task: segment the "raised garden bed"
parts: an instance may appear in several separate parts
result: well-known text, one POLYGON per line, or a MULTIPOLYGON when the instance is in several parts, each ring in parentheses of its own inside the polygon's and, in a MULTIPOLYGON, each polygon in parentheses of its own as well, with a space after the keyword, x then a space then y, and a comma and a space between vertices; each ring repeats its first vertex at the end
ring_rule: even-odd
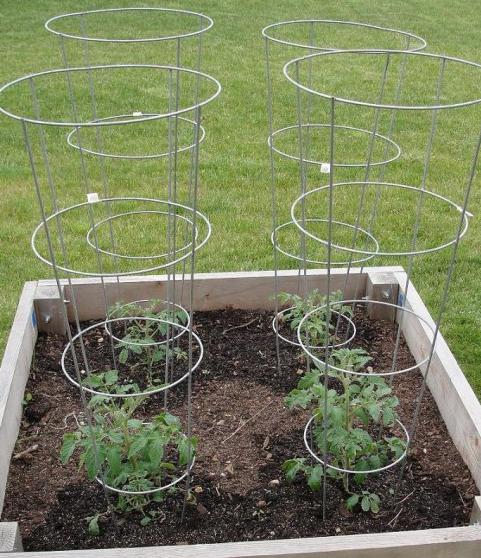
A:
MULTIPOLYGON (((144 528, 133 521, 129 529, 105 523, 102 538, 89 537, 83 519, 94 509, 103 507, 101 490, 77 473, 74 465, 62 469, 58 462, 58 446, 65 428, 64 417, 80 409, 76 390, 67 384, 57 365, 64 342, 56 289, 48 282, 26 285, 2 367, 2 399, 1 443, 7 450, 0 474, 3 498, 9 459, 18 434, 24 394, 38 325, 41 335, 27 390, 34 398, 27 406, 20 437, 34 436, 39 448, 24 458, 14 459, 4 512, 6 519, 21 520, 27 550, 37 550, 150 545, 157 548, 122 552, 133 555, 169 555, 169 549, 158 544, 174 544, 176 556, 190 556, 195 549, 187 544, 235 541, 263 541, 199 546, 197 552, 221 556, 305 555, 328 556, 349 556, 349 550, 378 555, 412 556, 428 545, 432 556, 444 556, 447 547, 456 549, 456 556, 478 556, 481 546, 481 527, 465 526, 479 514, 477 496, 481 482, 481 408, 443 339, 438 337, 437 351, 428 380, 431 393, 425 398, 419 432, 396 502, 406 499, 404 506, 390 507, 388 488, 393 485, 397 469, 371 481, 385 494, 385 507, 380 514, 342 514, 341 498, 333 484, 328 503, 328 522, 320 521, 320 498, 301 485, 286 485, 279 466, 287 458, 303 453, 302 428, 307 416, 285 410, 282 397, 297 383, 297 348, 283 344, 283 369, 280 377, 276 374, 274 336, 270 324, 272 317, 272 273, 200 274, 196 280, 196 322, 206 347, 206 356, 194 380, 195 432, 202 438, 192 485, 198 489, 196 505, 189 507, 186 524, 179 526, 173 513, 160 523, 144 528), (420 529, 403 535, 398 530, 420 529), (276 541, 312 536, 294 541, 276 541)), ((404 275, 402 268, 378 268, 350 276, 347 297, 354 293, 396 302, 404 275)), ((403 362, 409 365, 423 359, 429 347, 429 330, 423 322, 413 316, 403 321, 403 362)), ((378 308, 374 305, 362 319, 361 335, 382 360, 383 349, 392 343, 392 323, 375 320, 378 308)), ((98 281, 80 280, 74 283, 82 321, 101 318, 98 281)), ((123 296, 162 297, 163 279, 150 277, 122 281, 123 296)), ((402 412, 409 413, 422 376, 417 372, 397 378, 402 412)), ((427 320, 431 320, 416 291, 411 287, 406 305, 427 320)), ((297 272, 280 273, 280 290, 296 290, 297 272)), ((326 273, 313 271, 309 276, 310 287, 323 290, 326 273)), ((343 286, 344 270, 334 271, 332 289, 343 286)), ((15 523, 3 524, 4 539, 17 533, 15 523)), ((181 394, 171 400, 176 413, 182 415, 183 403, 181 394)), ((18 454, 33 445, 22 439, 14 452, 18 454)))

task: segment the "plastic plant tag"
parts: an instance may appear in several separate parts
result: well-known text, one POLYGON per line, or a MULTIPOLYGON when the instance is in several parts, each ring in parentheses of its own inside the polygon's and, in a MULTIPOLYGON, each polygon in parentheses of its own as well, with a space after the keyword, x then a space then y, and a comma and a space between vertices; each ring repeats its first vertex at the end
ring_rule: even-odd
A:
POLYGON ((329 163, 321 163, 320 172, 322 173, 329 174, 331 171, 331 167, 329 163))
POLYGON ((95 193, 87 193, 87 199, 88 203, 96 203, 100 201, 98 193, 94 192, 95 193))

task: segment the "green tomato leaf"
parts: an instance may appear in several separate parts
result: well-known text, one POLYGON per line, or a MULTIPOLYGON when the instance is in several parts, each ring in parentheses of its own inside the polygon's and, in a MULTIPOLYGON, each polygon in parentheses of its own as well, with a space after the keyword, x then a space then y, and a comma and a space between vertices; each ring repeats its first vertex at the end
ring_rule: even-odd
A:
POLYGON ((361 485, 365 482, 366 478, 366 476, 361 473, 362 471, 366 471, 369 470, 369 464, 363 459, 362 459, 355 464, 355 470, 359 471, 361 472, 356 474, 354 476, 354 481, 357 485, 361 485))
POLYGON ((118 371, 116 370, 110 370, 104 373, 104 383, 108 386, 110 386, 114 384, 118 381, 118 371))
POLYGON ((291 408, 299 407, 305 409, 309 405, 313 398, 313 394, 308 390, 302 390, 294 389, 289 393, 285 399, 285 402, 288 407, 291 408))
POLYGON ((344 409, 338 406, 335 406, 331 408, 330 417, 332 423, 335 427, 343 425, 345 421, 345 413, 344 409))
POLYGON ((288 482, 293 482, 299 472, 304 471, 304 467, 305 459, 301 458, 296 458, 287 460, 282 464, 281 468, 285 475, 288 482))
POLYGON ((299 381, 297 387, 299 389, 306 389, 311 387, 319 382, 320 376, 320 371, 317 369, 315 369, 310 372, 305 374, 299 381))
POLYGON ((93 408, 106 402, 110 399, 108 398, 97 394, 90 398, 89 402, 88 403, 89 407, 93 408))
POLYGON ((384 408, 383 413, 382 421, 384 426, 391 426, 394 424, 395 420, 395 414, 393 409, 389 407, 388 408, 384 408))
POLYGON ((95 389, 96 388, 101 387, 103 383, 103 375, 101 374, 96 374, 88 373, 87 378, 84 379, 82 383, 87 386, 95 389))
POLYGON ((194 452, 195 447, 195 443, 191 438, 190 440, 186 437, 182 437, 178 444, 179 458, 179 465, 186 465, 191 462, 194 452))
POLYGON ((368 512, 370 510, 371 506, 371 502, 369 496, 366 495, 362 497, 361 504, 362 509, 364 512, 368 512))
POLYGON ((120 352, 118 357, 119 361, 121 364, 125 364, 127 362, 128 356, 128 349, 124 347, 120 352))
POLYGON ((97 458, 96 457, 93 445, 89 445, 86 449, 84 456, 84 464, 86 469, 87 475, 89 480, 94 480, 97 474, 98 470, 97 463, 97 459, 99 467, 101 463, 100 449, 97 443, 97 450, 99 454, 97 458))
POLYGON ((124 438, 122 433, 114 430, 109 430, 108 433, 108 437, 110 441, 116 444, 120 444, 123 443, 124 438))
POLYGON ((370 415, 376 423, 379 422, 381 415, 381 411, 379 405, 375 402, 371 403, 367 406, 367 409, 370 415))
POLYGON ((354 507, 358 504, 359 500, 359 495, 357 494, 352 494, 346 501, 346 508, 351 511, 352 511, 354 507))
POLYGON ((378 513, 380 508, 380 499, 378 495, 374 493, 369 494, 370 503, 370 507, 372 512, 374 513, 378 513))
POLYGON ((317 465, 312 467, 308 476, 307 482, 309 487, 314 491, 319 491, 321 487, 321 481, 323 474, 323 469, 321 465, 317 465))
POLYGON ((119 394, 131 392, 136 392, 140 391, 137 384, 133 383, 135 384, 128 384, 118 385, 116 388, 116 392, 119 394))
POLYGON ((349 392, 352 394, 358 394, 361 390, 361 389, 358 383, 351 383, 349 387, 349 392))
POLYGON ((123 470, 113 481, 112 483, 114 487, 116 487, 123 486, 127 481, 129 477, 129 473, 125 470, 123 470))
POLYGON ((65 465, 69 460, 73 453, 76 447, 79 440, 79 434, 75 432, 76 433, 68 433, 64 435, 63 440, 62 446, 60 452, 60 457, 61 463, 65 465))
POLYGON ((360 407, 359 407, 355 409, 354 414, 362 423, 364 426, 368 426, 369 424, 370 419, 368 414, 364 408, 360 407))
POLYGON ((150 517, 146 515, 146 516, 143 517, 140 522, 141 526, 145 526, 149 524, 151 521, 152 520, 151 517, 150 517))
POLYGON ((147 438, 139 435, 134 440, 129 449, 128 456, 129 459, 134 456, 141 452, 145 447, 147 443, 147 438))
POLYGON ((100 532, 99 526, 98 523, 99 518, 99 514, 98 513, 91 517, 87 518, 88 524, 88 531, 90 535, 95 536, 99 536, 100 532))
POLYGON ((121 454, 119 446, 112 446, 107 450, 108 474, 109 478, 116 478, 120 474, 121 470, 121 454))
POLYGON ((405 450, 406 445, 404 441, 396 437, 392 437, 390 438, 386 438, 387 442, 388 442, 389 448, 394 454, 396 458, 400 458, 403 453, 405 450))
POLYGON ((148 452, 150 463, 153 469, 160 467, 160 463, 164 456, 164 442, 161 438, 153 440, 149 445, 148 452))
POLYGON ((143 349, 140 345, 134 344, 130 345, 129 344, 129 349, 134 353, 138 355, 139 355, 142 353, 143 349))
POLYGON ((175 416, 167 412, 166 412, 162 414, 163 420, 163 422, 167 425, 174 425, 180 428, 180 420, 175 416))
POLYGON ((152 501, 157 502, 159 503, 164 501, 165 497, 166 497, 163 491, 159 492, 156 492, 152 494, 152 501))
POLYGON ((165 357, 165 352, 161 350, 156 350, 152 355, 152 362, 155 363, 161 362, 165 357))
POLYGON ((392 389, 387 385, 378 385, 377 389, 376 390, 376 394, 377 398, 381 398, 384 397, 392 392, 392 389))

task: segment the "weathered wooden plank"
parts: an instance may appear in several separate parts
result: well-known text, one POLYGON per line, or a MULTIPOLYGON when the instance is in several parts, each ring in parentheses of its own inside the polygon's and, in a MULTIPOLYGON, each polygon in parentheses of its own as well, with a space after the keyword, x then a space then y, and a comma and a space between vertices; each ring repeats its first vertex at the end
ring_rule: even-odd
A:
MULTIPOLYGON (((259 272, 232 272, 195 274, 194 310, 209 310, 230 307, 242 309, 273 309, 274 276, 272 270, 259 272)), ((123 277, 118 284, 116 279, 109 278, 104 281, 109 305, 119 300, 126 301, 153 298, 165 299, 167 295, 168 283, 166 276, 146 276, 142 277, 123 277)), ((72 279, 80 320, 101 319, 105 316, 105 299, 101 280, 94 278, 72 279)), ((39 330, 63 331, 63 320, 58 312, 51 310, 58 308, 58 295, 56 287, 51 281, 47 282, 41 281, 39 285, 42 295, 42 315, 48 315, 50 319, 47 325, 42 319, 39 323, 39 330), (57 302, 48 303, 47 290, 53 286, 52 296, 57 302)), ((284 270, 278 272, 278 287, 280 291, 298 292, 304 288, 304 278, 299 278, 297 270, 284 270)), ((346 287, 346 297, 364 296, 367 273, 359 268, 352 268, 346 287)), ((305 289, 310 290, 316 288, 322 292, 326 290, 327 270, 308 270, 305 289)), ((175 300, 186 307, 189 305, 190 278, 184 281, 182 288, 179 275, 176 282, 175 300)), ((345 278, 345 269, 333 269, 331 273, 331 291, 344 288, 345 278)), ((370 268, 370 271, 403 271, 399 266, 390 268, 370 268)), ((65 299, 70 300, 72 296, 70 287, 65 285, 65 299)), ((73 312, 69 307, 69 319, 73 320, 73 312)))
POLYGON ((19 302, 0 369, 0 506, 0 515, 2 509, 6 484, 11 456, 17 439, 22 413, 22 404, 25 387, 28 377, 37 334, 36 318, 33 309, 33 300, 37 285, 37 282, 27 282, 24 287, 19 302))
POLYGON ((476 496, 474 499, 472 513, 471 512, 470 522, 471 524, 480 526, 481 528, 481 496, 476 496))
POLYGON ((23 552, 23 547, 22 542, 21 535, 18 523, 14 522, 4 522, 0 524, 0 553, 8 553, 12 552, 19 553, 23 552))
MULTIPOLYGON (((424 555, 430 558, 481 558, 481 526, 406 532, 290 540, 204 545, 43 553, 29 553, 30 556, 65 558, 208 558, 260 558, 273 556, 281 558, 412 558, 424 555)), ((455 443, 471 470, 476 481, 476 463, 481 466, 479 457, 481 450, 474 440, 480 440, 481 408, 459 367, 441 336, 438 340, 438 349, 428 379, 428 384, 437 402, 455 443), (468 440, 468 448, 463 449, 463 444, 468 440), (462 424, 457 426, 460 415, 462 424)), ((268 298, 273 288, 272 272, 203 274, 196 276, 196 290, 200 288, 200 293, 195 302, 197 310, 230 306, 250 309, 257 308, 272 308, 273 304, 268 298)), ((36 333, 28 330, 24 305, 20 303, 16 318, 6 354, 21 354, 19 343, 26 343, 26 360, 20 359, 23 373, 13 377, 27 377, 36 333), (16 325, 17 319, 25 325, 23 332, 16 325)), ((429 329, 416 318, 405 319, 403 326, 405 336, 416 359, 420 360, 429 348, 429 329)), ((156 277, 122 279, 121 285, 127 285, 121 295, 131 295, 135 298, 159 297, 166 278, 156 277)), ((84 319, 93 319, 88 313, 103 306, 101 287, 97 279, 74 280, 74 286, 82 296, 89 298, 95 293, 97 308, 86 306, 84 319)), ((418 294, 411 284, 406 305, 433 323, 418 294)), ((298 285, 297 271, 280 272, 279 290, 296 290, 298 285)), ((358 274, 349 285, 347 296, 353 296, 357 287, 359 298, 365 294, 367 274, 358 274)), ((16 417, 17 423, 10 424, 14 440, 17 436, 24 385, 15 387, 13 401, 18 409, 16 417)), ((308 279, 308 287, 322 290, 325 283, 325 271, 312 270, 308 279)), ((368 268, 369 272, 392 272, 402 286, 406 277, 400 268, 368 268)), ((332 290, 343 286, 345 270, 336 270, 332 275, 332 290)), ((51 282, 40 282, 42 300, 55 306, 55 290, 50 302, 47 288, 51 282)), ((5 377, 3 364, 0 376, 0 411, 3 400, 5 377)), ((3 418, 0 413, 0 437, 5 424, 5 404, 3 403, 3 418)), ((473 512, 473 522, 478 517, 479 503, 477 500, 473 512)), ((0 468, 0 477, 4 486, 6 476, 0 468)), ((20 553, 11 553, 12 557, 26 556, 20 553)), ((32 293, 30 293, 30 314, 31 318, 32 293)), ((7 454, 10 460, 11 448, 7 454)))
MULTIPOLYGON (((449 348, 442 335, 438 334, 435 351, 427 378, 427 384, 435 400, 452 439, 466 464, 469 468, 478 488, 481 489, 481 406, 449 348)), ((432 342, 432 332, 426 324, 405 312, 405 317, 402 322, 402 330, 409 348, 418 363, 428 355, 432 342)), ((422 317, 434 328, 434 322, 417 291, 411 283, 408 289, 406 307, 422 317)), ((395 273, 400 285, 400 292, 403 296, 403 287, 406 277, 406 273, 395 273)), ((421 371, 425 374, 425 366, 421 371)))
POLYGON ((30 553, 28 555, 16 553, 10 555, 11 558, 31 557, 48 558, 266 558, 270 557, 283 558, 422 558, 479 558, 481 554, 481 528, 474 526, 465 527, 388 533, 302 539, 181 546, 148 547, 142 548, 30 553))
MULTIPOLYGON (((398 296, 398 291, 399 285, 396 278, 392 272, 373 272, 368 267, 367 272, 366 297, 370 300, 383 302, 391 304, 397 304, 398 296)), ((378 320, 395 321, 396 309, 392 307, 381 304, 367 304, 367 310, 368 314, 371 319, 378 320)))
MULTIPOLYGON (((274 290, 273 272, 199 274, 195 276, 194 309, 201 311, 230 307, 242 309, 271 309, 275 306, 272 297, 274 290)), ((110 303, 120 300, 130 301, 146 298, 167 298, 168 281, 163 277, 148 281, 121 281, 120 286, 115 283, 107 283, 107 297, 110 303)), ((85 320, 88 316, 92 319, 102 318, 105 312, 105 305, 102 284, 74 285, 80 318, 85 320)), ((296 293, 303 284, 303 279, 299 279, 297 270, 279 272, 279 289, 296 293)), ((186 279, 183 286, 180 281, 176 281, 175 300, 187 307, 189 303, 190 279, 186 279)), ((311 271, 307 277, 307 290, 317 288, 321 291, 325 290, 325 273, 311 271)), ((345 273, 335 272, 331 278, 332 291, 343 287, 345 273)), ((359 283, 360 277, 354 273, 349 283, 349 289, 354 290, 359 283)), ((70 290, 67 286, 65 290, 66 297, 70 298, 70 290)), ((365 281, 364 273, 360 281, 365 281)), ((365 291, 361 284, 360 291, 365 291)))
POLYGON ((63 303, 60 297, 57 284, 50 281, 39 281, 35 297, 34 303, 38 324, 39 331, 51 333, 65 334, 66 329, 64 316, 63 303))

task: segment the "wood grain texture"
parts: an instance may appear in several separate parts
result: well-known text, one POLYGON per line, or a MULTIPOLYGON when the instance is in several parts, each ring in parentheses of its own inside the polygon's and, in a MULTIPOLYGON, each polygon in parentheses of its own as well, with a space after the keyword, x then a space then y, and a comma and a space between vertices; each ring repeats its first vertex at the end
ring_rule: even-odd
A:
MULTIPOLYGON (((258 272, 232 272, 195 274, 194 311, 209 310, 231 307, 242 309, 273 309, 274 276, 272 270, 258 272)), ((165 299, 168 286, 167 276, 144 276, 140 277, 122 277, 119 285, 115 279, 106 279, 107 297, 110 304, 120 300, 125 301, 153 298, 165 299)), ((72 279, 72 286, 75 292, 80 320, 101 319, 105 317, 105 306, 102 283, 97 278, 72 279)), ((50 315, 49 324, 39 319, 39 330, 61 333, 64 327, 63 318, 58 310, 60 302, 58 293, 55 283, 51 281, 39 281, 37 306, 40 316, 50 315)), ((365 296, 367 273, 359 268, 352 268, 346 291, 346 297, 365 296)), ((279 291, 297 292, 304 281, 299 279, 297 270, 278 271, 279 291)), ((326 270, 307 270, 307 290, 318 289, 325 292, 327 274, 326 270)), ((180 281, 177 281, 175 300, 188 308, 190 280, 186 279, 182 292, 180 281)), ((331 273, 331 291, 344 288, 345 269, 334 269, 331 273)), ((370 272, 379 271, 394 272, 403 270, 399 267, 369 268, 370 272)), ((63 282, 65 298, 70 301, 72 295, 70 287, 63 282)), ((73 318, 73 311, 69 308, 69 319, 73 318)))
POLYGON ((467 527, 388 533, 302 539, 181 546, 149 547, 139 548, 30 553, 26 554, 12 553, 8 558, 85 558, 266 558, 270 557, 281 558, 479 558, 481 554, 481 527, 471 526, 467 527))
POLYGON ((25 387, 28 377, 37 334, 36 319, 33 313, 33 300, 37 285, 37 282, 27 282, 24 287, 19 302, 0 369, 0 515, 2 510, 6 484, 11 456, 17 439, 22 413, 22 404, 25 387))
MULTIPOLYGON (((274 303, 272 296, 274 288, 273 272, 220 274, 200 274, 195 277, 194 300, 194 310, 201 311, 232 307, 240 309, 274 309, 274 303)), ((108 300, 113 302, 117 300, 130 301, 146 298, 167 299, 168 282, 161 278, 154 281, 131 282, 122 282, 119 288, 115 283, 108 286, 108 300)), ((74 285, 78 303, 80 319, 91 318, 102 318, 105 312, 101 285, 74 285)), ((289 271, 279 275, 279 291, 296 292, 303 281, 299 281, 297 271, 289 271)), ((185 280, 183 290, 180 281, 176 282, 175 300, 185 307, 189 305, 190 280, 185 280)), ((326 274, 312 273, 307 278, 307 290, 316 288, 325 291, 326 274)), ((332 290, 342 288, 344 280, 344 273, 335 273, 331 278, 332 290)), ((354 292, 360 281, 364 283, 366 276, 353 273, 348 289, 354 292)), ((70 298, 70 288, 65 288, 65 295, 70 298)), ((363 284, 359 287, 361 292, 365 290, 363 284)))
MULTIPOLYGON (((427 378, 427 384, 434 398, 451 437, 466 464, 469 468, 477 486, 481 491, 481 405, 455 359, 442 335, 438 334, 436 348, 427 378)), ((403 333, 410 350, 417 362, 428 356, 432 342, 433 335, 431 330, 425 323, 406 313, 402 328, 403 333)), ((423 302, 412 283, 408 290, 406 307, 422 317, 434 328, 434 322, 423 302)), ((405 285, 406 273, 395 273, 400 286, 405 285)), ((425 365, 421 372, 426 373, 425 365)), ((402 286, 399 291, 402 295, 402 286)))
POLYGON ((0 553, 8 553, 13 552, 18 553, 22 553, 23 549, 22 541, 19 527, 17 522, 4 522, 0 524, 0 553))

